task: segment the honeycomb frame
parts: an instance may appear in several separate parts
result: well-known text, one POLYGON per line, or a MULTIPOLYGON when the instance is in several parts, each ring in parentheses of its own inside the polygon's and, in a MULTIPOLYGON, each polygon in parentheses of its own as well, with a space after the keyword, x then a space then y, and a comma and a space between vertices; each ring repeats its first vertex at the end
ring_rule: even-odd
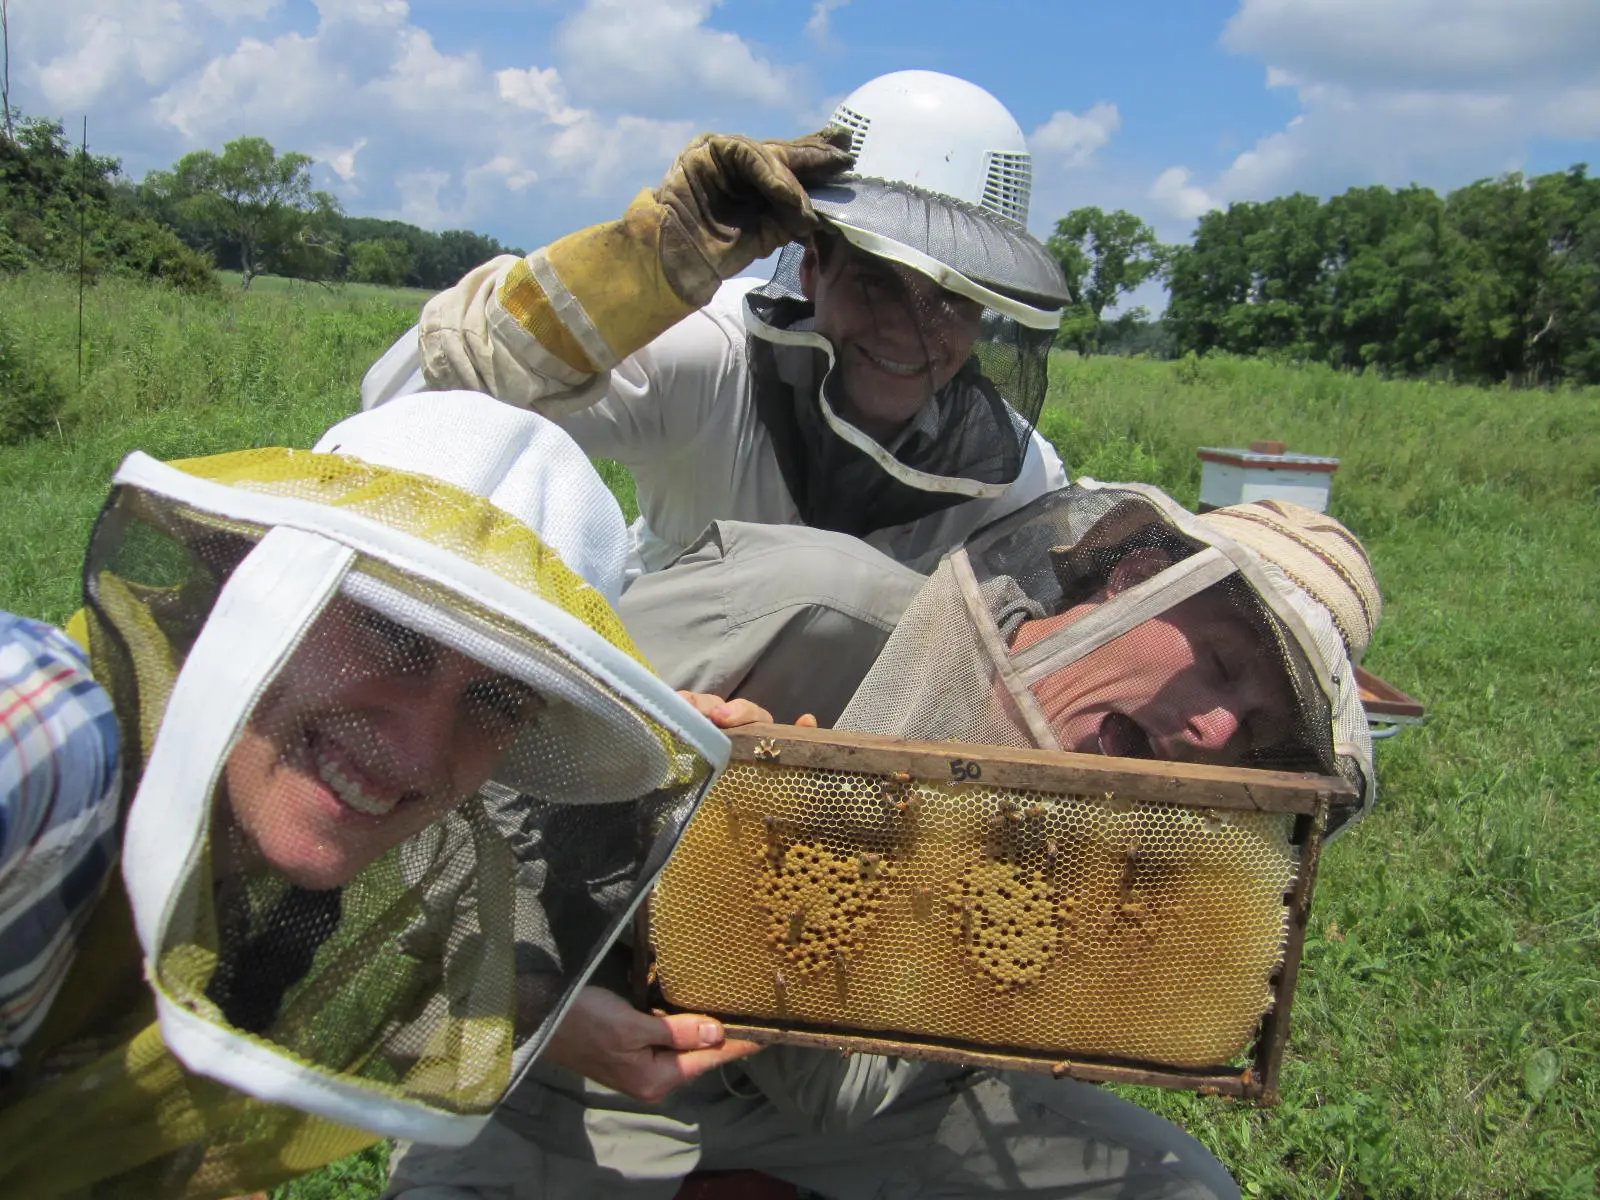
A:
POLYGON ((1355 791, 1340 778, 953 743, 919 742, 785 726, 734 729, 731 766, 701 806, 640 917, 635 989, 640 1005, 715 1015, 735 1038, 1190 1089, 1270 1103, 1274 1102, 1323 833, 1331 807, 1356 804, 1355 791))

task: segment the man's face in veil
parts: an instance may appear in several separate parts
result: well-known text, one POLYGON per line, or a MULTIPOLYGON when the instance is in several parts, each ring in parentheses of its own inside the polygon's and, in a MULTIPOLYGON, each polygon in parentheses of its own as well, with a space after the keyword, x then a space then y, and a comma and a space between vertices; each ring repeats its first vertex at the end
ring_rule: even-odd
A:
MULTIPOLYGON (((1237 609, 1224 588, 1215 585, 1139 625, 1037 683, 1033 690, 1063 749, 1087 753, 1228 765, 1242 763, 1251 751, 1278 746, 1291 739, 1297 706, 1284 669, 1256 626, 1237 609)), ((1091 613, 1099 604, 1092 600, 1052 617, 1024 622, 1012 641, 1015 653, 1091 613)))
POLYGON ((807 249, 801 268, 803 291, 814 302, 816 328, 834 347, 846 411, 839 414, 881 442, 889 440, 910 421, 936 391, 948 384, 969 357, 980 330, 982 305, 942 288, 918 272, 853 248, 843 237, 834 236, 820 252, 815 243, 807 249))

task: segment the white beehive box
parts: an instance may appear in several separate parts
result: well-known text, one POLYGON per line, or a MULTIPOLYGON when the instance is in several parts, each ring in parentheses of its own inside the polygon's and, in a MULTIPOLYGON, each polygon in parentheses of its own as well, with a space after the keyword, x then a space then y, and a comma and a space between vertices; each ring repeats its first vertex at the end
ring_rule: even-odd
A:
POLYGON ((1327 511, 1332 476, 1339 463, 1339 459, 1288 452, 1282 442, 1253 442, 1249 449, 1199 448, 1198 455, 1202 462, 1200 505, 1202 511, 1265 499, 1285 500, 1319 512, 1327 511))

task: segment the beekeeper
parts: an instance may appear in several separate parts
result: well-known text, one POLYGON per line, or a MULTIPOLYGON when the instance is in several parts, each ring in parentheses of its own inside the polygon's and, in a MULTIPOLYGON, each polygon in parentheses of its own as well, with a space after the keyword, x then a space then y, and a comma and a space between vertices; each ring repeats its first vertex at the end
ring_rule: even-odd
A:
POLYGON ((362 388, 366 408, 416 388, 471 387, 556 418, 589 453, 623 462, 637 480, 641 517, 632 530, 634 571, 655 571, 674 561, 714 521, 726 519, 840 530, 926 569, 974 528, 1063 481, 1059 459, 1033 428, 1044 398, 1047 354, 1068 295, 1057 263, 1026 230, 1031 165, 1020 127, 1000 103, 976 85, 933 72, 907 71, 872 80, 841 103, 828 132, 788 143, 710 134, 690 143, 657 189, 642 191, 619 220, 568 235, 522 259, 506 256, 485 264, 425 305, 421 320, 369 373, 362 388), (780 248, 778 265, 767 283, 733 277, 780 248))
POLYGON ((946 558, 922 585, 838 721, 841 728, 909 739, 935 738, 1106 755, 1345 775, 1362 798, 1361 809, 1336 812, 1332 823, 1342 825, 1370 805, 1373 794, 1370 740, 1354 674, 1382 611, 1381 593, 1361 542, 1336 519, 1284 501, 1263 500, 1194 515, 1151 486, 1081 480, 987 527, 946 558))
MULTIPOLYGON (((925 578, 880 556, 878 564, 905 611, 841 717, 841 728, 912 739, 945 739, 1339 774, 1355 784, 1361 804, 1333 815, 1341 827, 1370 805, 1374 792, 1370 744, 1353 674, 1382 610, 1376 576, 1360 542, 1334 518, 1272 500, 1194 516, 1153 487, 1084 483, 1047 495, 979 532, 925 578)), ((476 1143, 458 1150, 412 1147, 397 1157, 391 1195, 425 1199, 605 1195, 669 1198, 689 1170, 759 1169, 838 1200, 882 1195, 1107 1194, 1138 1197, 1239 1195, 1222 1164, 1175 1126, 1090 1084, 777 1046, 646 1100, 628 1095, 622 1081, 671 1078, 634 1071, 621 1055, 598 1061, 615 1088, 581 1078, 583 1058, 558 1052, 539 1064, 476 1143)), ((757 575, 775 594, 802 586, 810 562, 763 552, 753 562, 722 554, 694 565, 695 590, 739 589, 757 575)), ((850 673, 850 663, 833 661, 789 681, 791 707, 804 708, 828 671, 850 673)), ((557 1036, 594 1049, 605 1042, 593 1021, 557 1036)), ((664 620, 639 634, 647 655, 674 633, 664 620)), ((614 995, 593 1011, 630 1012, 614 995)))
POLYGON ((547 421, 480 396, 422 394, 341 423, 311 452, 271 448, 165 464, 134 453, 118 471, 86 556, 84 654, 58 632, 10 617, 0 629, 0 901, 0 1055, 0 1193, 48 1197, 100 1186, 128 1196, 231 1196, 271 1186, 386 1135, 457 1144, 470 1140, 537 1052, 655 875, 726 757, 726 738, 646 667, 615 614, 628 541, 619 507, 572 440, 547 421), (109 877, 119 852, 126 890, 109 877))

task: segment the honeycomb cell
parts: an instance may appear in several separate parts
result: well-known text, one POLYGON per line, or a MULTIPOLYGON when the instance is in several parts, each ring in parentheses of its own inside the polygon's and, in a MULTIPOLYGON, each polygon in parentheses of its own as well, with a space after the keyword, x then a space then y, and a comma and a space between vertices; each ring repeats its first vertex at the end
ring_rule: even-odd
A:
POLYGON ((882 905, 892 871, 879 852, 842 853, 816 843, 794 842, 783 848, 768 846, 760 852, 764 867, 759 901, 767 911, 767 941, 804 976, 836 964, 859 949, 882 905))
POLYGON ((1071 900, 1060 906, 1041 872, 1024 869, 1002 859, 985 859, 965 867, 950 885, 948 905, 955 917, 955 934, 969 960, 1001 990, 1015 990, 1038 981, 1058 949, 1071 900))

